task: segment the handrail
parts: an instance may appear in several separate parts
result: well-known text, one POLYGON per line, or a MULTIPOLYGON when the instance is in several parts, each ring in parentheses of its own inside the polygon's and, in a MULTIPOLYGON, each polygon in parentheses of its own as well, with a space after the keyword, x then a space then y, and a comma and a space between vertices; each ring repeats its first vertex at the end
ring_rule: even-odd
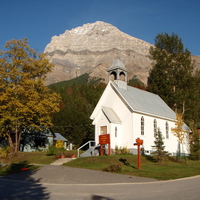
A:
POLYGON ((87 142, 77 149, 77 157, 79 157, 79 150, 83 148, 85 146, 89 144, 89 148, 91 148, 91 143, 95 142, 94 143, 96 142, 94 141, 89 141, 87 142))

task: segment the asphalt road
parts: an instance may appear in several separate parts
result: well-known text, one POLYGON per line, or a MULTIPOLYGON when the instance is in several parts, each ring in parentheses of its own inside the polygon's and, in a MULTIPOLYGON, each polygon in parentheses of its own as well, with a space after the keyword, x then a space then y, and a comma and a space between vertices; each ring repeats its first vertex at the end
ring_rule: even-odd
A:
POLYGON ((92 170, 72 168, 60 166, 45 166, 40 169, 31 171, 26 171, 21 173, 15 174, 0 178, 0 199, 3 200, 43 199, 74 200, 137 200, 177 200, 200 200, 200 176, 182 179, 167 181, 157 181, 153 179, 144 178, 125 175, 114 174, 105 172, 101 172, 92 170))

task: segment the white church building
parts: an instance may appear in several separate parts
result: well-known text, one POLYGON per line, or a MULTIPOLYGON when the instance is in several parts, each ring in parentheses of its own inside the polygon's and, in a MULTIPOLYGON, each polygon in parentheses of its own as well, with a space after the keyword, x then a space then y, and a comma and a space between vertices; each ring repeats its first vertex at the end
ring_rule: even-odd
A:
MULTIPOLYGON (((118 58, 107 70, 109 78, 108 84, 96 106, 90 118, 94 121, 92 123, 95 127, 95 141, 97 145, 99 142, 99 135, 110 134, 110 145, 113 152, 116 147, 121 148, 127 148, 131 153, 136 154, 137 152, 137 146, 133 146, 137 138, 143 139, 143 147, 145 151, 145 154, 150 154, 154 149, 154 145, 155 137, 159 128, 164 138, 164 142, 165 150, 169 152, 172 155, 176 155, 179 145, 177 138, 170 129, 175 127, 176 114, 158 95, 133 87, 127 85, 127 70, 121 61, 118 58)), ((189 145, 188 133, 185 133, 185 136, 181 151, 187 154, 190 152, 189 145)), ((189 129, 185 124, 185 130, 189 130, 189 129)))

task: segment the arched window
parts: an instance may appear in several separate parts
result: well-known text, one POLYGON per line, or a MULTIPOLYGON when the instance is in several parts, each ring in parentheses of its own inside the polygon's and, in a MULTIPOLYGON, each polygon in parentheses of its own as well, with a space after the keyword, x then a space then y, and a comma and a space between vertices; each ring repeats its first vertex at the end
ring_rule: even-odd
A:
POLYGON ((115 137, 117 137, 117 127, 115 127, 115 137))
POLYGON ((125 81, 125 74, 126 73, 122 72, 118 75, 120 76, 120 80, 125 81))
POLYGON ((158 136, 157 135, 157 121, 158 120, 154 119, 154 137, 158 136))
POLYGON ((167 121, 166 124, 166 139, 169 139, 169 126, 167 121))
POLYGON ((144 135, 144 117, 142 115, 141 120, 141 135, 144 135))
POLYGON ((110 75, 109 80, 111 80, 112 81, 117 79, 117 75, 116 72, 113 71, 110 75))

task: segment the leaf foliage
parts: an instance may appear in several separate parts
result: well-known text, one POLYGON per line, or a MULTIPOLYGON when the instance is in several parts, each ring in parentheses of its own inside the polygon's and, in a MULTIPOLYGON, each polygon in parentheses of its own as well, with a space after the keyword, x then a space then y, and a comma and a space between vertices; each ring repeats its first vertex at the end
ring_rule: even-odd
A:
POLYGON ((35 126, 33 127, 48 126, 52 125, 51 120, 51 115, 55 112, 59 112, 59 107, 58 107, 60 99, 59 95, 50 91, 44 84, 46 74, 50 72, 53 67, 46 58, 44 54, 39 54, 28 45, 28 40, 26 38, 18 40, 13 40, 6 42, 5 46, 6 50, 4 51, 0 51, 0 130, 0 134, 7 139, 13 152, 18 151, 22 132, 25 128, 35 126))

